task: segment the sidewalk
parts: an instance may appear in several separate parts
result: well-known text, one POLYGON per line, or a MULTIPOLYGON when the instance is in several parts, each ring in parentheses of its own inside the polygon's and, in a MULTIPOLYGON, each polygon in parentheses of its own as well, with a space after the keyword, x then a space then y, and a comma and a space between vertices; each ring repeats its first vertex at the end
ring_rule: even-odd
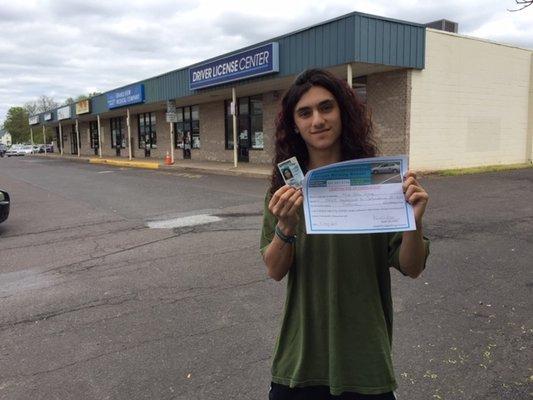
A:
POLYGON ((259 178, 265 178, 270 176, 272 169, 270 165, 251 165, 247 163, 241 163, 235 168, 232 163, 209 161, 181 160, 176 160, 173 165, 165 165, 162 159, 135 159, 130 160, 126 157, 104 157, 81 155, 82 156, 70 155, 61 155, 57 153, 51 153, 45 154, 33 154, 32 156, 37 157, 61 159, 71 161, 85 162, 97 164, 103 164, 112 166, 147 169, 154 169, 200 173, 206 173, 222 175, 234 175, 259 178))

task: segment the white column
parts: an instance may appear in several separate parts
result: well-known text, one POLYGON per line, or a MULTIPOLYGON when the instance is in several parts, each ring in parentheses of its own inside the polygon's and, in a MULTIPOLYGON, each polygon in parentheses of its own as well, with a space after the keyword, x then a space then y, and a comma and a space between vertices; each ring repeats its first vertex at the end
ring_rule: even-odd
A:
POLYGON ((130 160, 132 160, 132 156, 131 139, 131 135, 130 116, 130 111, 128 107, 127 112, 127 123, 128 141, 129 159, 130 160))
POLYGON ((43 137, 44 151, 45 155, 47 154, 46 143, 47 145, 46 140, 45 127, 43 123, 42 128, 43 137))
POLYGON ((76 119, 76 125, 77 143, 77 149, 78 157, 80 157, 81 149, 80 141, 79 126, 78 119, 76 119))
POLYGON ((171 161, 173 165, 174 163, 174 126, 172 122, 170 122, 170 149, 171 161))
POLYGON ((350 64, 351 63, 347 64, 347 82, 350 88, 351 86, 352 88, 353 76, 352 65, 350 64))
POLYGON ((99 156, 101 159, 102 155, 102 149, 101 132, 100 117, 101 116, 97 115, 97 119, 98 137, 98 144, 99 156))
POLYGON ((234 147, 233 151, 234 159, 234 167, 236 168, 238 164, 237 142, 237 105, 236 92, 235 87, 232 87, 232 91, 233 113, 233 143, 234 147))
POLYGON ((59 137, 60 143, 59 142, 60 149, 60 153, 62 157, 63 153, 63 144, 62 127, 61 122, 59 122, 59 129, 60 139, 59 137))

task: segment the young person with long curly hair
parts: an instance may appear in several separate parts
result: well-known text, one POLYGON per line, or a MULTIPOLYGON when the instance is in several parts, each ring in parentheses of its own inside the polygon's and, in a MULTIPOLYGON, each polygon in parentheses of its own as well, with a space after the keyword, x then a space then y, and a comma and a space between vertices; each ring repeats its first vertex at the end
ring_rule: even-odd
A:
POLYGON ((275 155, 270 189, 266 195, 261 242, 261 251, 269 276, 278 281, 288 274, 287 293, 283 320, 273 359, 270 400, 299 399, 303 400, 346 399, 395 399, 393 391, 397 386, 394 376, 391 357, 393 311, 389 267, 395 267, 403 274, 416 278, 423 271, 430 246, 422 235, 422 218, 429 198, 411 170, 406 174, 403 185, 406 201, 413 205, 417 230, 399 233, 344 235, 306 235, 302 208, 303 196, 301 190, 285 185, 276 164, 296 155, 304 172, 339 161, 376 156, 377 150, 372 138, 372 125, 365 106, 346 83, 325 70, 313 69, 300 74, 284 96, 276 124, 275 155))

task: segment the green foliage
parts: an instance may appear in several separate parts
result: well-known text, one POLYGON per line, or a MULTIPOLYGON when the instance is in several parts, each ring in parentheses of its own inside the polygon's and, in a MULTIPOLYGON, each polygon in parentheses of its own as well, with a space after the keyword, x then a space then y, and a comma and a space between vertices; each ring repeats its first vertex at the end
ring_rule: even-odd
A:
POLYGON ((11 107, 8 111, 6 117, 3 127, 6 131, 10 133, 12 137, 12 143, 21 143, 30 141, 30 128, 28 120, 29 115, 26 109, 22 107, 11 107))

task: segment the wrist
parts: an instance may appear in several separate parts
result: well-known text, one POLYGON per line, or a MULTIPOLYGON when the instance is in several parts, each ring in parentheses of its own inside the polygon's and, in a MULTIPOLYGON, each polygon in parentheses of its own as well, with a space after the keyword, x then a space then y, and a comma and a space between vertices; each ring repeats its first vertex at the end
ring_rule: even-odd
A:
POLYGON ((277 224, 277 226, 283 235, 288 236, 294 236, 296 233, 296 227, 290 225, 279 221, 277 224))
POLYGON ((286 235, 280 228, 277 224, 275 228, 275 235, 284 242, 290 244, 294 244, 296 240, 296 235, 294 234, 290 235, 286 235))

